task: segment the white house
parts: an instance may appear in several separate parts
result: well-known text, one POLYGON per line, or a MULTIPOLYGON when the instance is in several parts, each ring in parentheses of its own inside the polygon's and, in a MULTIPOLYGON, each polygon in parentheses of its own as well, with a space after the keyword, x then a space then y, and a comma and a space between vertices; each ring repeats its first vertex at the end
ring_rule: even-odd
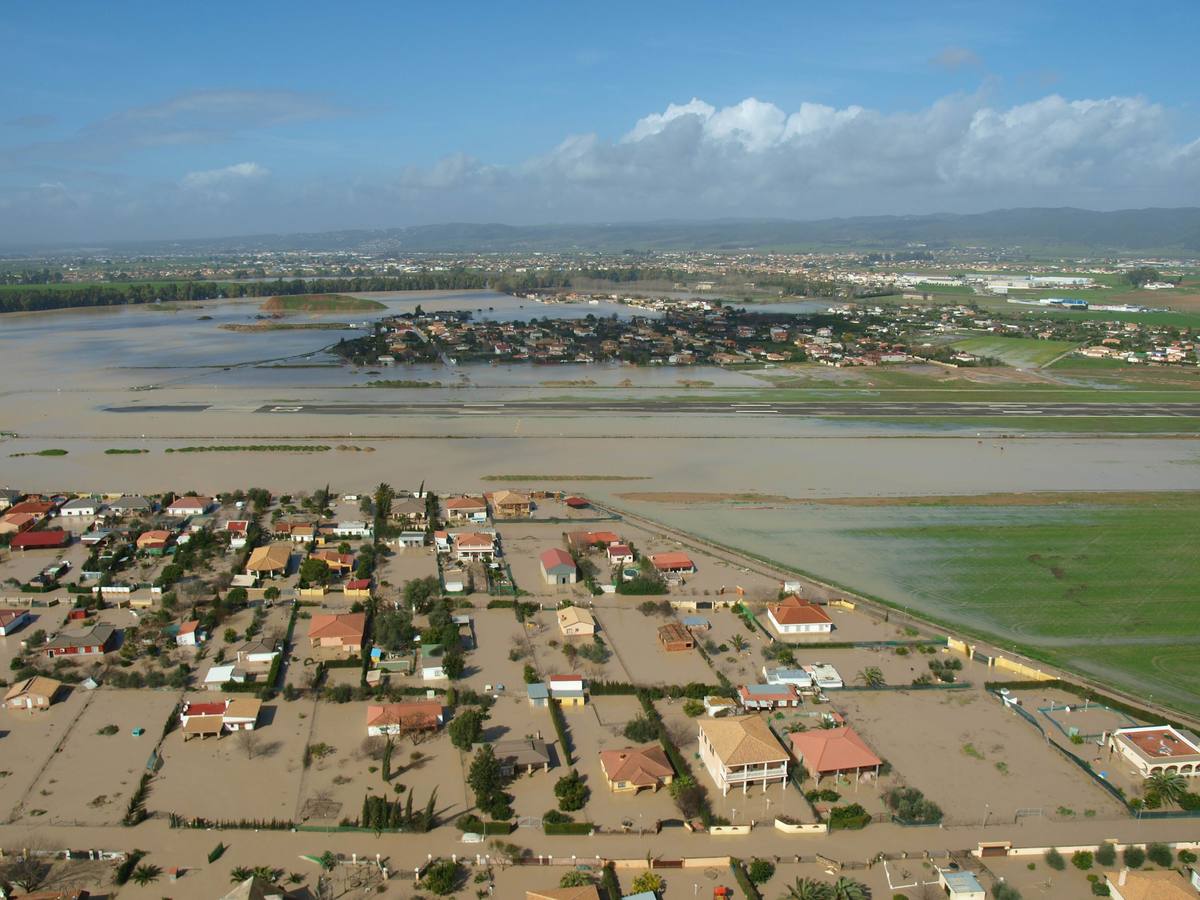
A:
POLYGON ((1117 729, 1109 738, 1109 747, 1117 751, 1125 761, 1131 764, 1142 779, 1158 773, 1177 774, 1188 778, 1200 776, 1200 741, 1192 733, 1167 725, 1153 726, 1138 726, 1117 729))
POLYGON ((402 549, 413 549, 422 548, 425 543, 425 533, 418 531, 405 531, 395 538, 393 543, 402 549))
POLYGON ((950 900, 986 900, 984 889, 973 873, 966 871, 945 870, 939 868, 937 872, 939 885, 950 900))
POLYGON ((762 671, 766 684, 777 685, 792 685, 798 688, 808 688, 812 686, 812 676, 802 668, 772 667, 763 666, 762 671))
POLYGON ((204 640, 204 634, 200 628, 200 624, 198 620, 192 620, 182 624, 176 636, 176 642, 177 646, 196 646, 204 640))
POLYGON ((66 502, 59 509, 59 514, 64 517, 93 517, 97 515, 100 509, 100 504, 95 500, 91 498, 78 498, 66 502))
POLYGON ((843 680, 836 668, 830 664, 815 663, 801 667, 810 675, 814 685, 821 689, 841 689, 844 685, 843 680))
POLYGON ((729 718, 708 718, 698 720, 700 756, 715 785, 725 795, 732 788, 741 788, 745 794, 751 786, 761 786, 764 793, 770 784, 786 785, 789 756, 761 717, 756 714, 729 718))
POLYGON ((0 609, 0 636, 6 636, 12 634, 24 625, 30 621, 30 615, 28 610, 22 609, 0 609))
POLYGON ((369 538, 373 536, 373 526, 363 521, 347 521, 338 523, 334 526, 333 533, 337 538, 369 538))
MULTIPOLYGON (((221 690, 226 682, 231 681, 240 681, 236 674, 236 667, 233 665, 221 665, 219 666, 212 666, 205 675, 204 682, 205 689, 214 691, 221 690)), ((240 680, 245 680, 243 676, 240 680)))
POLYGON ((829 634, 832 630, 833 622, 827 613, 819 606, 793 595, 778 603, 768 605, 767 610, 768 618, 775 629, 780 635, 805 634, 829 634))

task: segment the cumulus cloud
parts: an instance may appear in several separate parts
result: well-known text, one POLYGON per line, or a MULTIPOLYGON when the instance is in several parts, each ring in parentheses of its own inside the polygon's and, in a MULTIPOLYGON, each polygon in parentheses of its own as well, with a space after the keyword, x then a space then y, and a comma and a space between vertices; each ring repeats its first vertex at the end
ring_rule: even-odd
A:
MULTIPOLYGON (((32 173, 27 184, 0 185, 0 240, 27 240, 30 234, 66 235, 218 234, 457 221, 551 222, 770 216, 800 219, 847 215, 979 211, 1001 207, 1073 205, 1100 209, 1200 204, 1200 140, 1180 129, 1184 114, 1141 97, 1071 99, 1055 94, 1016 105, 996 106, 983 94, 954 94, 910 111, 886 111, 863 106, 802 102, 789 110, 754 96, 722 107, 698 97, 640 117, 614 138, 592 133, 568 135, 551 148, 510 165, 460 151, 430 165, 414 165, 401 158, 385 169, 328 172, 321 177, 270 176, 267 159, 188 172, 173 183, 155 184, 134 177, 106 183, 90 169, 32 173)), ((145 107, 135 119, 173 122, 171 129, 138 131, 157 140, 189 141, 196 121, 179 108, 223 109, 224 122, 277 121, 279 116, 310 115, 305 107, 194 97, 166 108, 145 107)))
POLYGON ((221 185, 243 181, 261 179, 267 177, 270 173, 268 169, 254 162, 242 162, 221 168, 189 172, 181 180, 181 184, 184 188, 193 189, 206 189, 221 185))
POLYGON ((932 63, 941 68, 952 71, 968 68, 974 68, 982 65, 982 61, 978 55, 970 49, 958 46, 948 46, 941 51, 931 59, 932 63))

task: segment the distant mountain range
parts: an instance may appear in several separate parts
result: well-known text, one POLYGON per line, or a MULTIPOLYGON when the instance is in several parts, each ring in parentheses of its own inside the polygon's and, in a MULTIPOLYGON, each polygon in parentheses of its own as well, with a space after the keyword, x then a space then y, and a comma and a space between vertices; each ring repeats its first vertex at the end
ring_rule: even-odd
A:
POLYGON ((381 229, 262 235, 210 239, 127 243, 88 248, 94 252, 206 255, 258 251, 300 250, 393 253, 562 251, 737 250, 741 249, 895 251, 921 244, 930 249, 977 247, 1031 253, 1143 253, 1200 254, 1200 208, 1184 207, 1101 212, 1072 208, 1031 208, 1000 210, 976 214, 943 214, 841 218, 809 221, 769 220, 662 221, 645 223, 520 225, 454 223, 381 229))

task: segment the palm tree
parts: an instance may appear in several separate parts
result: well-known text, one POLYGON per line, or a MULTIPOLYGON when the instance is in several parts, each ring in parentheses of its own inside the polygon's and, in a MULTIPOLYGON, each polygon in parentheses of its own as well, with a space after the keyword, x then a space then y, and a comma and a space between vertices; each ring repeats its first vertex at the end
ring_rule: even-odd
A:
POLYGON ((832 900, 832 887, 828 884, 811 878, 796 878, 793 884, 789 886, 786 892, 783 896, 783 900, 832 900))
POLYGON ((885 678, 880 668, 872 666, 860 670, 856 676, 856 680, 867 688, 876 689, 881 687, 886 683, 885 678))
POLYGON ((846 877, 842 876, 833 884, 830 895, 830 900, 870 900, 871 893, 869 888, 865 885, 846 877))
POLYGON ((741 652, 747 648, 748 644, 747 640, 740 634, 735 634, 730 640, 730 644, 736 652, 741 652))
POLYGON ((158 879, 162 873, 161 867, 151 864, 144 864, 136 867, 131 875, 131 880, 140 886, 144 886, 158 879))
POLYGON ((1187 780, 1181 775, 1177 773, 1168 773, 1159 771, 1149 776, 1144 783, 1144 790, 1147 795, 1156 795, 1163 803, 1177 804, 1188 792, 1187 780))

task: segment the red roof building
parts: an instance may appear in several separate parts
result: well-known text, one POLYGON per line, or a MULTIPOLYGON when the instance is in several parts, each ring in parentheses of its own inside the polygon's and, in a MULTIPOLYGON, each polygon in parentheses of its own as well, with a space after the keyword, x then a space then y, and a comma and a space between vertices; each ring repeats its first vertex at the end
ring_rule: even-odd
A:
POLYGON ((831 633, 834 621, 821 607, 797 596, 793 595, 776 604, 769 604, 767 610, 768 618, 779 634, 831 633))
POLYGON ((10 548, 23 550, 36 549, 55 549, 70 546, 71 536, 69 532, 57 530, 33 531, 27 531, 14 535, 10 543, 10 548))
POLYGON ((822 729, 793 733, 789 735, 794 756, 813 776, 818 782, 822 776, 833 774, 854 773, 857 777, 866 772, 878 773, 882 761, 850 726, 830 729, 822 729))
POLYGON ((655 568, 660 572, 693 574, 696 570, 694 563, 686 553, 675 551, 651 555, 650 559, 655 568))
POLYGON ((48 515, 56 509, 56 504, 47 501, 27 500, 12 506, 6 511, 9 515, 22 513, 31 514, 42 517, 48 515))

